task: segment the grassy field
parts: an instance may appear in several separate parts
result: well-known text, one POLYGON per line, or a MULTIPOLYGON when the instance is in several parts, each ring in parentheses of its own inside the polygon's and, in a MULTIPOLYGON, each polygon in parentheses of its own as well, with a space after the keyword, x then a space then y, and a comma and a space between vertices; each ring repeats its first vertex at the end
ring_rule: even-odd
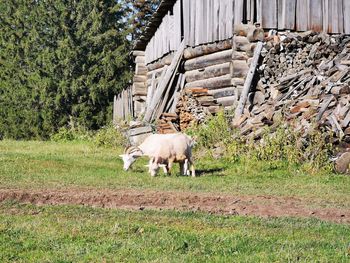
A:
POLYGON ((141 212, 129 212, 67 206, 49 207, 38 207, 13 203, 0 204, 0 262, 138 262, 142 261, 153 262, 348 262, 348 250, 350 231, 349 226, 325 223, 315 220, 277 219, 263 219, 248 217, 233 217, 215 216, 198 213, 158 212, 145 211, 141 212))
MULTIPOLYGON (((220 216, 190 212, 159 212, 145 211, 133 212, 73 206, 37 206, 20 204, 15 202, 0 203, 0 262, 137 262, 141 261, 156 262, 349 262, 350 226, 325 222, 314 219, 274 218, 267 219, 238 216, 220 216)), ((286 196, 299 198, 311 206, 350 209, 350 177, 332 174, 312 175, 305 174, 297 169, 288 169, 286 165, 268 166, 262 162, 250 163, 229 163, 224 160, 212 160, 206 157, 196 161, 196 167, 200 174, 198 178, 183 177, 175 174, 171 177, 163 176, 152 178, 145 172, 145 160, 138 161, 131 172, 122 171, 122 162, 118 157, 121 149, 96 148, 92 144, 84 142, 59 143, 55 142, 32 142, 0 141, 0 189, 24 189, 28 190, 43 189, 91 188, 96 189, 135 189, 240 195, 261 195, 286 196)))
MULTIPOLYGON (((350 208, 350 177, 331 174, 309 175, 295 169, 290 169, 282 165, 276 167, 268 166, 264 162, 231 164, 222 160, 217 160, 202 158, 196 162, 196 168, 200 176, 196 178, 177 176, 168 177, 163 175, 153 178, 148 175, 144 166, 146 160, 138 160, 131 171, 125 172, 122 168, 122 161, 118 156, 123 149, 111 149, 97 148, 88 143, 78 142, 63 143, 49 142, 32 142, 0 141, 0 183, 2 188, 34 189, 45 188, 86 187, 116 189, 123 189, 128 188, 139 189, 226 193, 234 195, 259 195, 292 196, 302 199, 317 206, 346 208, 350 208)), ((178 166, 174 166, 174 172, 178 172, 178 166)))

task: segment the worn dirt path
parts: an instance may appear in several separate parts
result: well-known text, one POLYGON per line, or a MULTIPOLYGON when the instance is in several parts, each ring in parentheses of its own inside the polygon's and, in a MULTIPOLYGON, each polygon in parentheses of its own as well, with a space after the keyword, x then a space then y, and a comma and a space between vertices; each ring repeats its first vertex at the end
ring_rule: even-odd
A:
POLYGON ((332 208, 313 208, 305 204, 302 200, 291 197, 259 196, 238 196, 214 194, 208 194, 185 192, 152 191, 144 190, 131 190, 127 189, 123 190, 77 189, 71 188, 64 190, 38 190, 0 189, 0 202, 8 200, 13 200, 23 203, 29 203, 39 205, 80 205, 96 207, 125 209, 132 210, 142 210, 146 209, 161 210, 198 211, 206 212, 214 214, 239 215, 248 215, 264 217, 312 217, 327 221, 350 224, 350 210, 346 209, 332 208))

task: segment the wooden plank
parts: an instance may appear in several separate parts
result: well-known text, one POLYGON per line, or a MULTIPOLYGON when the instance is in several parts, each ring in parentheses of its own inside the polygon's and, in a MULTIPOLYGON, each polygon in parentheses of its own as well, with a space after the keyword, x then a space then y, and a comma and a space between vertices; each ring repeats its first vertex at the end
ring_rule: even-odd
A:
POLYGON ((343 4, 343 0, 324 0, 324 9, 323 7, 324 12, 323 17, 324 17, 323 26, 324 31, 330 33, 343 33, 344 31, 344 19, 343 4))
POLYGON ((234 1, 228 0, 227 7, 228 13, 227 11, 226 34, 226 39, 231 38, 233 35, 233 29, 234 11, 234 1))
POLYGON ((279 30, 283 30, 287 29, 290 30, 294 30, 295 28, 295 23, 296 1, 294 0, 278 0, 278 28, 279 30))
POLYGON ((234 4, 234 24, 241 24, 243 19, 243 14, 244 0, 235 0, 234 4))
POLYGON ((343 9, 343 0, 333 0, 332 3, 332 17, 331 22, 332 22, 330 31, 332 31, 329 33, 343 33, 344 31, 344 26, 343 22, 344 22, 343 16, 344 18, 343 9))
POLYGON ((267 1, 266 0, 261 2, 261 19, 262 27, 266 29, 276 29, 277 27, 277 0, 273 0, 267 1))
POLYGON ((246 23, 248 24, 252 19, 251 13, 252 5, 250 0, 247 0, 246 3, 246 23))
POLYGON ((329 105, 334 98, 334 96, 333 95, 329 95, 328 97, 324 99, 320 109, 317 115, 316 120, 318 123, 321 120, 323 115, 328 108, 329 105))
POLYGON ((203 15, 202 17, 203 7, 202 0, 193 0, 191 1, 195 2, 195 24, 195 36, 194 45, 196 46, 202 43, 202 33, 203 35, 202 27, 202 23, 203 15))
POLYGON ((344 0, 343 3, 343 7, 344 13, 343 11, 344 21, 344 33, 346 34, 350 34, 350 1, 348 0, 344 0))
POLYGON ((309 9, 310 3, 309 5, 309 0, 305 0, 303 1, 297 1, 296 10, 296 30, 299 31, 307 31, 308 29, 308 25, 309 17, 308 19, 309 13, 309 9))
POLYGON ((181 75, 181 80, 179 88, 177 92, 175 92, 175 95, 173 104, 170 109, 169 112, 171 113, 175 113, 177 104, 180 98, 181 93, 184 88, 185 84, 185 78, 181 73, 182 77, 181 75))
POLYGON ((183 0, 183 11, 182 9, 183 15, 183 19, 184 27, 183 25, 184 33, 184 41, 187 46, 189 45, 190 41, 190 0, 183 0))
POLYGON ((309 0, 309 4, 308 25, 308 30, 312 30, 317 32, 321 32, 323 29, 323 5, 322 1, 318 0, 309 0))
POLYGON ((225 25, 225 11, 226 13, 225 4, 225 0, 217 0, 219 4, 219 17, 218 34, 218 39, 216 40, 223 40, 224 38, 226 26, 225 25))
POLYGON ((251 63, 249 71, 245 81, 241 96, 240 97, 239 103, 236 109, 235 114, 235 118, 239 118, 243 112, 249 92, 252 81, 256 71, 256 67, 257 67, 261 52, 263 46, 263 42, 258 42, 258 43, 255 49, 253 59, 251 63))
POLYGON ((181 44, 176 52, 173 60, 166 73, 164 77, 161 81, 154 96, 151 106, 146 112, 145 115, 144 120, 148 122, 152 120, 153 111, 157 110, 155 108, 160 99, 163 94, 165 89, 169 86, 169 82, 177 70, 182 57, 185 46, 184 41, 182 41, 181 44))
POLYGON ((213 31, 212 33, 213 25, 213 1, 215 0, 208 0, 207 17, 207 21, 206 28, 207 34, 206 39, 208 44, 209 43, 213 41, 213 31))
POLYGON ((141 134, 152 132, 152 127, 150 126, 145 126, 143 127, 139 127, 133 128, 129 130, 129 135, 131 136, 135 136, 141 134))
POLYGON ((213 9, 214 13, 213 20, 214 18, 213 25, 213 41, 218 41, 219 39, 219 24, 220 24, 219 20, 220 4, 218 0, 214 1, 214 7, 213 9))
POLYGON ((189 45, 191 46, 195 46, 196 28, 196 13, 197 15, 196 8, 196 0, 191 0, 190 5, 190 29, 189 27, 190 33, 189 45))
POLYGON ((262 17, 261 13, 262 7, 262 0, 256 0, 256 22, 260 24, 261 26, 262 22, 262 17))
POLYGON ((202 20, 201 23, 201 34, 200 44, 207 43, 208 33, 208 31, 206 29, 208 18, 206 15, 209 4, 209 0, 202 0, 203 4, 203 7, 201 11, 202 20))
POLYGON ((175 48, 172 50, 176 50, 176 49, 179 45, 181 42, 181 26, 182 22, 181 17, 181 1, 178 0, 175 5, 174 8, 174 22, 173 20, 174 26, 174 44, 175 48))

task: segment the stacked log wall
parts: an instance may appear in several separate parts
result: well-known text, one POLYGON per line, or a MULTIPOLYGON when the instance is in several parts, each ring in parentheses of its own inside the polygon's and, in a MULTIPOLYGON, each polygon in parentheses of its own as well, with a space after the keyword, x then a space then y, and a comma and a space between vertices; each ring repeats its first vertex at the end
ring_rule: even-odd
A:
POLYGON ((133 53, 135 64, 135 73, 133 78, 132 93, 134 104, 134 108, 135 114, 139 114, 143 112, 144 112, 146 106, 147 90, 147 72, 148 72, 145 61, 145 52, 143 51, 133 51, 133 53))

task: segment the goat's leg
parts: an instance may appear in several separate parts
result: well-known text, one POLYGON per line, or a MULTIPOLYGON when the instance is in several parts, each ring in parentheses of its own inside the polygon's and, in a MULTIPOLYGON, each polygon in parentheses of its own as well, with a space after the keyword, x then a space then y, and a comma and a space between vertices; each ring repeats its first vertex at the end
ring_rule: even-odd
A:
POLYGON ((192 177, 196 177, 194 164, 193 163, 192 159, 189 159, 189 163, 191 171, 191 173, 192 177))
POLYGON ((184 162, 184 175, 188 176, 189 174, 189 165, 188 167, 189 163, 188 165, 188 159, 186 158, 184 162))
POLYGON ((168 169, 167 165, 162 165, 163 170, 164 174, 168 174, 168 169))
POLYGON ((174 159, 169 159, 168 162, 168 172, 170 176, 171 174, 171 170, 174 163, 174 159))
POLYGON ((185 175, 184 166, 184 162, 179 162, 180 169, 180 173, 181 175, 185 175))

